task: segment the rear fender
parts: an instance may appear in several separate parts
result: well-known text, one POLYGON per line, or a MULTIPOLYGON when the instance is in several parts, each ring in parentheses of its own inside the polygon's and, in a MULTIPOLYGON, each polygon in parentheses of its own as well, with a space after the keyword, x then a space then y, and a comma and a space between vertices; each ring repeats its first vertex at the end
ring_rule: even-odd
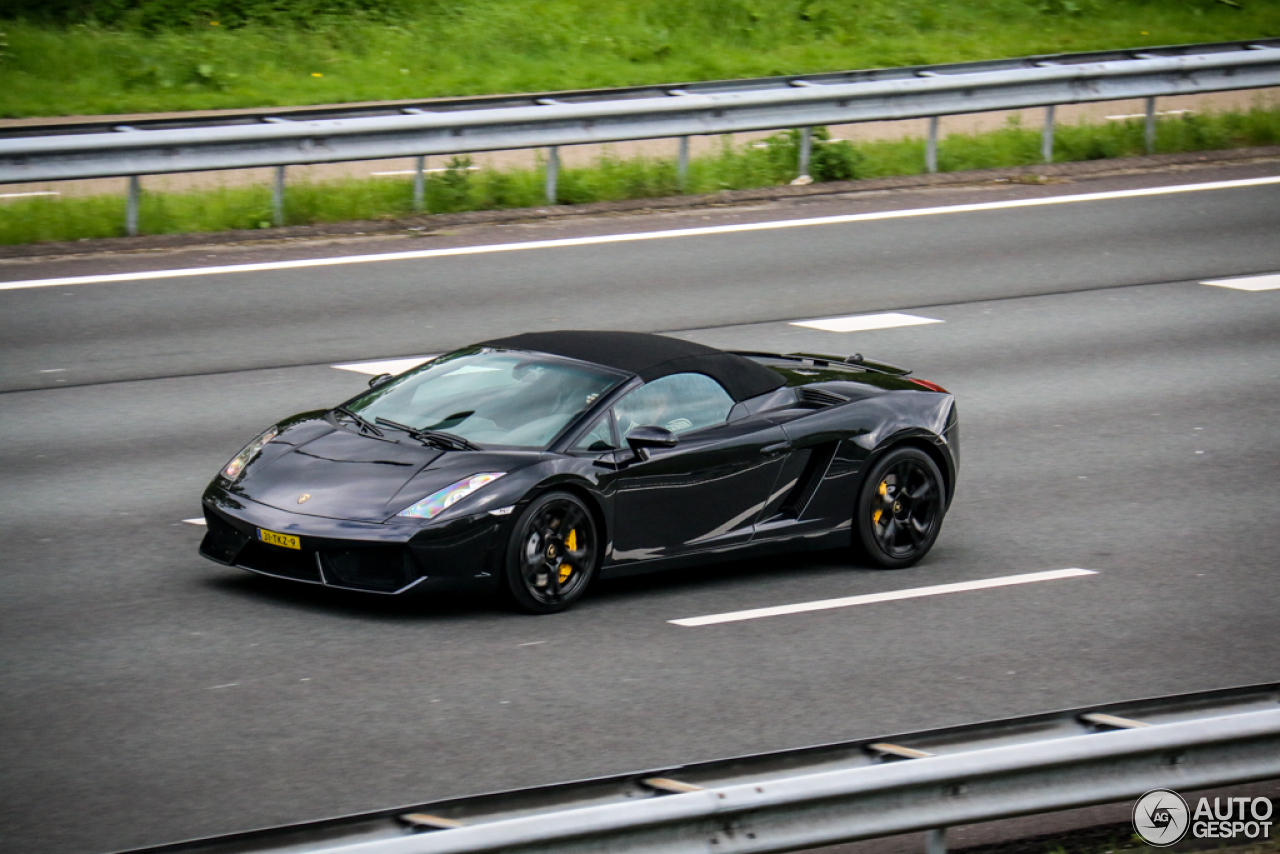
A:
POLYGON ((846 526, 853 514, 853 502, 866 471, 887 451, 904 443, 917 444, 935 460, 943 474, 948 506, 954 490, 956 464, 944 437, 953 404, 952 396, 925 392, 900 392, 831 407, 782 425, 797 449, 836 438, 840 440, 836 453, 804 516, 835 525, 838 518, 846 526))
POLYGON ((925 452, 932 458, 942 474, 946 499, 946 506, 949 507, 954 495, 957 469, 954 457, 949 451, 946 440, 943 435, 916 428, 912 428, 890 436, 865 459, 862 466, 864 476, 884 455, 897 448, 906 446, 915 447, 925 452))

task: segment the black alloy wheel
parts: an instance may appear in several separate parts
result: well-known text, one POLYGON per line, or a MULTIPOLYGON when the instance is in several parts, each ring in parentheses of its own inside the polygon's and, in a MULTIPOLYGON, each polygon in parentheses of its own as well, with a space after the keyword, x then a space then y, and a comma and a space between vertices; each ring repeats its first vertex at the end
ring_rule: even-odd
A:
POLYGON ((521 514, 516 523, 508 548, 506 562, 506 590, 519 610, 534 614, 549 614, 567 609, 582 596, 596 570, 599 550, 596 525, 590 512, 582 500, 568 492, 557 491, 538 496, 521 514))
POLYGON ((916 447, 900 447, 889 452, 874 465, 862 485, 855 512, 856 541, 861 557, 881 568, 896 569, 913 565, 925 556, 936 541, 945 513, 944 483, 939 468, 928 454, 916 447))

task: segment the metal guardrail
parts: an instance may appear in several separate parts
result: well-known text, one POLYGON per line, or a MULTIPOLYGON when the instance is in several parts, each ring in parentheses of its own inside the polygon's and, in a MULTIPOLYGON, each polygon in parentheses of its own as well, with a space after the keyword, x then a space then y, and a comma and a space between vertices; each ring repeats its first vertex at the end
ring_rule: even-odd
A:
MULTIPOLYGON (((343 104, 291 106, 130 117, 127 124, 139 131, 255 124, 279 118, 291 120, 348 119, 411 114, 417 111, 441 112, 543 105, 549 100, 566 104, 668 97, 678 93, 705 94, 792 88, 797 85, 873 82, 931 76, 1028 69, 1049 65, 1073 65, 1144 58, 1229 53, 1261 46, 1280 46, 1280 39, 1251 40, 1042 55, 963 62, 777 76, 582 90, 560 90, 537 93, 452 97, 343 104)), ((0 138, 112 132, 122 124, 119 117, 64 117, 0 123, 0 138)))
POLYGON ((660 95, 632 89, 623 97, 569 101, 545 97, 536 105, 442 109, 406 108, 398 115, 300 120, 270 115, 257 124, 206 124, 153 131, 119 126, 114 133, 63 133, 49 136, 0 139, 0 184, 125 176, 130 178, 128 232, 135 233, 140 175, 275 166, 274 206, 277 222, 282 219, 286 166, 415 156, 414 205, 421 207, 426 156, 530 148, 548 148, 546 184, 549 204, 555 201, 560 146, 660 138, 680 139, 679 169, 682 181, 687 169, 689 136, 791 128, 802 128, 798 173, 808 174, 812 127, 888 119, 931 118, 926 156, 929 171, 936 170, 938 116, 1046 106, 1042 148, 1046 163, 1052 159, 1055 105, 1145 97, 1147 146, 1153 146, 1156 97, 1280 85, 1280 39, 1224 45, 1188 46, 1162 54, 1133 51, 1120 59, 1074 62, 1062 58, 993 69, 983 63, 913 69, 912 75, 846 80, 837 75, 787 79, 784 87, 774 77, 756 88, 667 89, 660 95))
POLYGON ((926 830, 929 854, 945 853, 945 827, 1132 799, 1153 788, 1166 787, 1186 791, 1280 778, 1280 684, 1268 684, 1030 716, 967 726, 774 753, 469 798, 145 849, 146 854, 276 854, 307 851, 329 854, 462 854, 466 852, 673 854, 695 850, 723 854, 779 852, 926 830))

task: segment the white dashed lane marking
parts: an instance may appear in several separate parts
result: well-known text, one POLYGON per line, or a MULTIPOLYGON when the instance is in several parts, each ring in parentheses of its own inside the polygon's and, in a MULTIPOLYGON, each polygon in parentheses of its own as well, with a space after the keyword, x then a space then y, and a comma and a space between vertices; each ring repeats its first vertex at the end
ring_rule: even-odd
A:
POLYGON ((791 322, 790 325, 804 327, 833 332, 843 332, 862 331, 945 322, 936 319, 901 313, 880 313, 878 314, 860 315, 791 322))
POLYGON ((200 526, 204 526, 207 524, 205 518, 192 518, 180 520, 187 524, 195 525, 200 526))
POLYGON ((255 272, 473 255, 715 235, 942 215, 1160 196, 1164 195, 1280 184, 1280 175, 1257 178, 1038 198, 1011 200, 789 220, 720 225, 695 228, 497 244, 490 244, 367 255, 277 261, 247 264, 64 277, 0 283, 0 290, 152 280, 182 277, 250 273, 255 272))
POLYGON ((333 365, 336 369, 349 371, 376 376, 386 373, 398 375, 431 360, 435 356, 423 356, 419 357, 333 365))
POLYGON ((823 610, 828 610, 861 605, 1040 582, 1057 580, 1096 574, 1095 570, 1069 568, 1050 571, 907 589, 833 599, 723 613, 668 621, 672 624, 687 627, 696 627, 823 610))
POLYGON ((1280 274, 1279 274, 1205 281, 1200 284, 1249 291, 1258 291, 1280 289, 1280 274))

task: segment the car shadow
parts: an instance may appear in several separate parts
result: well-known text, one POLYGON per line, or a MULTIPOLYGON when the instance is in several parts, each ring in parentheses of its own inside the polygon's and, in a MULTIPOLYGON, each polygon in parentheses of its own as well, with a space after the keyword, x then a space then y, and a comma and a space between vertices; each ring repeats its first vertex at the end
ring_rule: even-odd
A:
POLYGON ((387 622, 416 622, 425 617, 462 620, 499 614, 507 610, 498 598, 472 593, 437 593, 430 596, 393 596, 344 590, 277 579, 246 572, 235 574, 222 574, 209 578, 205 583, 207 587, 220 593, 252 600, 258 603, 289 610, 324 614, 358 620, 375 620, 387 622))
POLYGON ((847 548, 821 551, 801 552, 726 561, 667 570, 620 578, 596 580, 588 593, 588 597, 599 600, 656 593, 699 590, 733 582, 748 581, 754 578, 776 579, 779 574, 779 563, 784 560, 787 577, 813 579, 847 574, 852 571, 879 572, 851 561, 847 548))
MULTIPOLYGON (((392 622, 415 622, 424 619, 455 621, 521 616, 498 594, 442 592, 418 596, 389 596, 299 583, 241 571, 230 572, 207 578, 204 585, 217 592, 284 609, 353 619, 392 622)), ((885 571, 854 563, 846 548, 726 561, 594 581, 580 605, 605 606, 645 597, 691 592, 757 579, 778 579, 780 561, 785 561, 784 574, 795 580, 814 580, 859 572, 880 573, 885 571)))

